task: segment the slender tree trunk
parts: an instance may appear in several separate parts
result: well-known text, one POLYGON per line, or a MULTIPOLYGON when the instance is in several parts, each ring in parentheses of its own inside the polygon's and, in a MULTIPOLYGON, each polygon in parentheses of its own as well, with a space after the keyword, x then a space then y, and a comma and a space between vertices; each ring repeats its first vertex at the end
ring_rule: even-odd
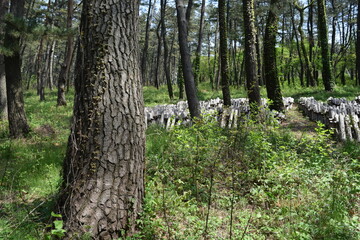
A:
POLYGON ((54 73, 53 68, 54 70, 54 58, 55 52, 56 42, 54 39, 51 44, 51 46, 49 50, 48 57, 49 57, 48 66, 49 73, 48 74, 49 78, 48 79, 48 86, 51 91, 53 88, 54 82, 53 77, 54 73))
POLYGON ((255 112, 261 103, 261 99, 257 73, 257 65, 256 44, 256 32, 254 22, 254 0, 243 0, 243 9, 245 37, 245 69, 246 75, 247 89, 249 100, 250 105, 255 112))
POLYGON ((173 91, 170 73, 169 62, 169 60, 168 60, 170 56, 169 53, 168 44, 167 46, 166 31, 165 20, 166 10, 167 0, 161 0, 161 32, 164 49, 164 61, 163 66, 164 64, 164 69, 167 85, 169 97, 171 99, 173 99, 173 91))
POLYGON ((297 4, 295 4, 296 9, 299 11, 300 19, 298 29, 300 36, 300 44, 302 52, 302 56, 304 60, 305 65, 304 63, 306 73, 307 81, 307 86, 315 86, 315 83, 313 75, 312 65, 308 57, 307 48, 306 50, 305 41, 305 35, 302 29, 304 21, 304 12, 307 7, 301 7, 297 4))
POLYGON ((149 0, 148 5, 149 5, 148 9, 147 16, 145 31, 145 38, 144 47, 142 52, 141 61, 141 68, 143 83, 144 85, 147 81, 147 77, 146 74, 147 70, 148 54, 149 43, 150 27, 151 19, 152 17, 153 7, 156 3, 156 0, 154 0, 154 4, 153 5, 152 0, 149 0))
POLYGON ((157 46, 157 50, 156 54, 157 54, 156 60, 155 71, 154 81, 154 85, 158 90, 160 86, 159 75, 159 71, 162 48, 161 46, 162 40, 161 34, 160 31, 161 23, 160 21, 156 30, 157 39, 158 41, 157 46))
POLYGON ((192 118, 201 118, 201 113, 199 101, 197 96, 197 92, 194 80, 194 77, 192 67, 188 45, 188 39, 187 41, 188 33, 188 29, 187 12, 189 12, 189 5, 187 9, 183 0, 176 0, 177 18, 178 28, 179 32, 178 34, 182 67, 184 79, 185 87, 186 94, 190 112, 192 118))
POLYGON ((59 208, 64 220, 64 227, 67 231, 65 239, 78 239, 85 233, 90 233, 92 239, 126 239, 136 232, 136 223, 142 208, 144 193, 144 158, 145 132, 144 111, 141 86, 141 75, 138 57, 138 23, 139 1, 117 0, 84 0, 80 27, 81 35, 76 64, 75 97, 73 123, 64 164, 63 181, 63 189, 59 201, 59 208))
MULTIPOLYGON (((27 122, 24 106, 23 94, 22 85, 21 66, 20 47, 20 38, 21 34, 17 24, 13 24, 8 21, 5 28, 5 38, 4 43, 5 47, 12 51, 12 55, 4 57, 5 62, 6 84, 7 87, 8 113, 10 136, 14 138, 24 137, 29 133, 30 129, 27 122), (13 34, 14 31, 19 33, 17 34, 13 34)), ((10 12, 17 20, 21 20, 24 15, 24 8, 25 0, 11 0, 10 12)))
POLYGON ((204 19, 206 3, 205 0, 202 0, 201 7, 200 19, 200 23, 198 35, 197 48, 195 53, 194 68, 194 78, 196 86, 199 82, 200 76, 200 65, 202 46, 203 37, 204 23, 204 19))
POLYGON ((231 101, 229 85, 228 80, 228 68, 227 51, 228 47, 227 40, 227 34, 226 13, 226 0, 218 0, 219 25, 220 33, 220 49, 219 54, 220 52, 221 72, 221 85, 223 96, 224 105, 227 106, 231 106, 231 101))
POLYGON ((65 87, 66 83, 68 80, 71 67, 73 53, 74 45, 74 38, 70 31, 71 31, 72 25, 73 12, 74 8, 73 5, 73 0, 68 0, 67 11, 67 29, 68 33, 66 45, 66 51, 64 61, 62 65, 60 70, 57 88, 58 88, 57 99, 57 106, 66 106, 67 104, 65 94, 65 87))
POLYGON ((333 91, 334 82, 331 69, 330 58, 328 41, 328 37, 327 22, 326 15, 325 0, 317 0, 318 6, 318 36, 321 49, 322 61, 322 73, 323 83, 326 91, 333 91))
MULTIPOLYGON (((1 53, 0 56, 0 120, 6 120, 8 117, 7 102, 6 85, 5 66, 4 57, 1 53)), ((4 44, 3 43, 4 29, 3 30, 4 24, 3 18, 6 13, 8 13, 9 7, 9 0, 0 0, 0 45, 4 44)))
POLYGON ((292 13, 291 20, 293 29, 294 33, 294 34, 296 41, 297 50, 300 62, 300 69, 299 73, 300 83, 301 86, 305 86, 303 76, 304 69, 304 65, 302 55, 301 49, 299 41, 299 36, 298 38, 297 30, 295 24, 295 19, 294 15, 295 15, 294 11, 292 7, 292 5, 290 5, 291 9, 291 15, 292 13))
POLYGON ((44 93, 41 88, 43 86, 42 83, 42 71, 43 55, 43 51, 44 37, 42 36, 40 40, 37 56, 36 69, 37 90, 37 93, 40 97, 40 101, 43 101, 44 99, 44 93))
POLYGON ((271 0, 269 13, 268 14, 265 33, 264 42, 264 65, 266 85, 267 93, 268 97, 271 101, 270 106, 269 104, 270 109, 276 110, 281 112, 284 111, 284 108, 281 91, 278 75, 277 65, 276 42, 278 18, 277 16, 278 6, 279 0, 271 0))

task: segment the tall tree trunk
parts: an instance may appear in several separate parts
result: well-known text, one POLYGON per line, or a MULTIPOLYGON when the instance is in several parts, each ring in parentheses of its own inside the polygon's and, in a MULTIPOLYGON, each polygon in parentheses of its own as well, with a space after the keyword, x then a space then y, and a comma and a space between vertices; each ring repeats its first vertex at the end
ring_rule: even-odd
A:
POLYGON ((149 41, 150 29, 151 17, 152 19, 153 6, 155 5, 156 1, 157 0, 154 0, 154 4, 153 5, 152 0, 149 0, 148 5, 149 5, 148 9, 147 16, 145 31, 145 39, 144 46, 142 51, 141 60, 141 69, 143 84, 146 84, 147 80, 146 71, 147 71, 148 53, 149 41))
POLYGON ((201 7, 200 19, 200 23, 198 35, 197 48, 196 48, 194 64, 194 78, 196 86, 199 82, 200 76, 200 65, 202 46, 203 37, 204 23, 204 19, 206 3, 205 0, 202 0, 201 7))
POLYGON ((328 37, 327 22, 326 15, 325 0, 317 0, 318 6, 318 36, 321 49, 322 61, 322 75, 324 87, 326 91, 333 91, 334 83, 331 69, 330 60, 329 48, 328 41, 328 37))
POLYGON ((219 48, 221 67, 221 85, 223 96, 224 105, 227 106, 231 106, 231 101, 229 85, 228 80, 228 67, 227 52, 228 48, 227 39, 227 34, 226 13, 226 0, 218 0, 218 10, 219 18, 220 40, 220 44, 219 48))
MULTIPOLYGON (((12 50, 12 56, 4 56, 5 63, 6 83, 7 89, 8 111, 9 128, 10 132, 10 136, 14 138, 24 137, 29 133, 30 129, 27 122, 24 106, 23 94, 22 85, 21 66, 20 47, 20 38, 21 34, 20 32, 19 25, 13 22, 7 22, 5 29, 5 37, 4 44, 6 48, 12 50), (14 35, 14 31, 19 33, 14 35)), ((18 21, 23 19, 24 13, 24 8, 25 0, 11 0, 10 13, 18 21)))
POLYGON ((300 64, 300 69, 299 73, 300 83, 301 86, 305 86, 303 76, 304 69, 304 65, 302 55, 301 49, 299 41, 299 36, 298 38, 297 30, 295 24, 295 15, 294 10, 292 6, 293 5, 290 5, 291 11, 291 18, 292 26, 296 42, 297 51, 298 53, 300 64))
POLYGON ((44 101, 45 99, 44 81, 43 66, 43 47, 45 39, 45 35, 41 37, 39 45, 39 51, 38 49, 36 68, 37 68, 36 72, 37 84, 37 92, 40 97, 40 101, 44 101))
POLYGON ((254 22, 254 0, 243 0, 243 10, 245 37, 245 67, 247 87, 248 94, 250 106, 256 111, 258 107, 259 107, 261 103, 261 99, 259 86, 257 72, 257 65, 256 42, 256 32, 254 22))
POLYGON ((160 86, 159 75, 159 71, 161 56, 162 49, 161 45, 162 41, 161 33, 160 32, 161 23, 160 21, 156 30, 157 40, 158 40, 157 45, 157 50, 156 54, 157 54, 156 59, 155 72, 154 81, 154 85, 158 90, 160 86))
POLYGON ((173 91, 171 78, 170 73, 170 65, 168 60, 170 56, 169 53, 168 44, 167 46, 166 31, 165 20, 166 10, 167 0, 161 0, 161 32, 164 49, 164 61, 163 66, 164 64, 164 69, 167 85, 169 97, 171 99, 173 99, 173 91))
POLYGON ((264 65, 267 94, 269 99, 271 100, 269 107, 274 110, 280 111, 284 111, 284 108, 281 91, 280 84, 278 76, 277 63, 276 44, 276 40, 278 25, 278 19, 277 15, 278 7, 279 0, 271 0, 270 7, 267 19, 264 41, 264 65))
POLYGON ((360 6, 360 0, 358 0, 358 5, 357 22, 357 29, 356 38, 357 36, 356 45, 356 70, 357 74, 356 83, 358 85, 360 85, 360 10, 359 12, 360 6))
POLYGON ((299 11, 300 19, 298 29, 300 36, 300 44, 302 52, 302 56, 304 60, 305 65, 304 63, 306 73, 307 81, 307 86, 315 86, 315 83, 313 75, 312 65, 308 57, 307 48, 306 50, 305 41, 305 35, 302 29, 304 21, 304 12, 307 7, 300 7, 295 1, 295 8, 299 11))
POLYGON ((189 50, 187 36, 188 38, 188 29, 187 12, 189 12, 189 5, 187 9, 183 0, 176 0, 177 17, 178 29, 179 30, 178 34, 182 67, 185 86, 185 90, 189 107, 191 118, 201 118, 201 111, 196 89, 192 67, 190 56, 190 52, 189 50))
POLYGON ((51 43, 49 50, 49 53, 47 54, 49 59, 48 62, 48 86, 51 91, 53 89, 54 79, 53 81, 54 70, 53 72, 54 64, 54 59, 56 43, 56 40, 53 40, 51 43))
POLYGON ((73 0, 68 0, 67 5, 67 30, 68 32, 66 46, 66 51, 64 61, 62 65, 60 70, 57 88, 58 88, 57 99, 57 106, 66 106, 65 87, 66 83, 68 80, 71 67, 73 53, 74 45, 74 38, 71 32, 72 25, 73 11, 74 11, 73 0))
MULTIPOLYGON (((0 56, 0 120, 6 120, 8 117, 7 104, 6 85, 5 66, 4 57, 1 53, 0 56)), ((4 29, 4 23, 3 18, 8 11, 9 9, 9 0, 0 0, 0 45, 4 44, 3 43, 4 29)))
POLYGON ((314 38, 313 23, 314 2, 312 0, 308 0, 309 7, 308 14, 308 24, 307 22, 308 28, 308 32, 309 50, 309 60, 312 67, 312 75, 314 78, 314 82, 316 85, 317 81, 315 78, 316 68, 316 64, 314 55, 315 42, 314 38))
POLYGON ((90 233, 92 239, 125 239, 136 232, 136 222, 141 211, 144 194, 144 158, 145 132, 144 111, 141 86, 141 74, 138 59, 138 23, 139 1, 117 0, 84 0, 80 26, 81 36, 76 65, 75 96, 73 125, 69 139, 66 157, 64 162, 63 183, 63 189, 59 201, 59 207, 64 220, 64 227, 67 231, 66 239, 76 239, 86 232, 90 233))

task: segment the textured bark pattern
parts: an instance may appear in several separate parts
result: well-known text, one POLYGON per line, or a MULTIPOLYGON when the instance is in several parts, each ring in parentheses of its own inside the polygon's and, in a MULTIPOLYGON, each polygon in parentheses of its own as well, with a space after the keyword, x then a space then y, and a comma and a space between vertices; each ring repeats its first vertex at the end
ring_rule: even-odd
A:
POLYGON ((69 140, 67 154, 64 164, 64 183, 63 190, 59 205, 64 218, 67 231, 67 238, 70 239, 89 231, 95 239, 117 239, 132 235, 136 230, 136 220, 142 207, 142 201, 144 194, 144 159, 145 133, 144 110, 142 96, 140 70, 138 64, 137 28, 138 22, 139 1, 119 0, 89 0, 83 2, 83 11, 81 19, 81 37, 76 66, 77 72, 75 83, 75 100, 73 126, 69 140))
MULTIPOLYGON (((183 0, 176 0, 177 16, 177 20, 179 33, 178 34, 180 50, 183 75, 184 78, 185 90, 189 106, 190 113, 192 118, 196 117, 199 118, 201 117, 201 114, 199 102, 196 91, 196 87, 195 85, 194 78, 188 45, 187 37, 188 33, 188 25, 187 16, 190 11, 187 11, 189 7, 186 9, 186 7, 183 0)), ((191 1, 190 0, 189 5, 191 1)))
MULTIPOLYGON (((356 63, 357 75, 357 79, 356 81, 357 85, 360 85, 360 11, 358 11, 357 16, 357 34, 356 51, 356 63)), ((360 9, 360 0, 358 0, 358 9, 360 9)))
POLYGON ((281 112, 285 109, 284 108, 278 74, 276 56, 276 40, 278 25, 278 19, 276 11, 279 0, 271 0, 270 8, 267 20, 264 41, 264 72, 268 98, 273 102, 270 104, 270 108, 281 112))
POLYGON ((259 106, 261 102, 259 85, 258 81, 257 70, 257 66, 256 43, 256 31, 254 23, 254 4, 253 0, 243 0, 243 10, 245 33, 245 60, 246 78, 248 94, 250 104, 254 104, 259 106))
POLYGON ((318 4, 318 36, 320 44, 321 49, 322 63, 322 73, 323 83, 326 91, 333 91, 333 87, 334 85, 331 68, 330 61, 330 55, 329 51, 328 38, 327 21, 326 16, 325 1, 323 0, 317 0, 318 4))
MULTIPOLYGON (((5 120, 8 118, 7 105, 6 84, 5 71, 5 67, 4 56, 0 54, 0 120, 5 120)), ((3 44, 4 28, 3 18, 9 9, 8 7, 9 5, 9 1, 7 0, 0 0, 0 44, 3 44)))
MULTIPOLYGON (((24 104, 22 86, 21 68, 20 45, 20 37, 10 33, 13 31, 18 31, 17 25, 10 22, 7 22, 5 30, 5 38, 4 43, 5 47, 11 50, 13 54, 10 56, 4 56, 5 62, 6 84, 7 88, 8 108, 8 115, 10 135, 11 137, 16 138, 23 137, 29 133, 29 126, 28 126, 24 108, 24 104)), ((10 13, 16 18, 20 19, 23 17, 25 0, 12 0, 11 2, 10 13)))
POLYGON ((221 69, 221 84, 223 96, 224 103, 227 107, 231 105, 231 100, 229 87, 228 80, 228 71, 227 50, 227 33, 226 12, 226 1, 224 0, 219 0, 218 3, 219 22, 220 36, 220 57, 221 65, 220 63, 221 69))

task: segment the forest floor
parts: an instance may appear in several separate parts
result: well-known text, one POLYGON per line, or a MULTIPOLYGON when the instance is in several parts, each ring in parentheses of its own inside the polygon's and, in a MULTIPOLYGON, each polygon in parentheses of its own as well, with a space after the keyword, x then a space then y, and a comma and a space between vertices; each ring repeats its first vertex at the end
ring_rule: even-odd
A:
POLYGON ((298 139, 300 139, 305 136, 314 136, 316 133, 315 127, 316 128, 318 127, 316 123, 317 122, 310 121, 308 117, 304 116, 298 107, 299 106, 295 103, 291 109, 287 110, 286 115, 286 120, 280 124, 282 127, 289 130, 294 133, 295 137, 298 139))

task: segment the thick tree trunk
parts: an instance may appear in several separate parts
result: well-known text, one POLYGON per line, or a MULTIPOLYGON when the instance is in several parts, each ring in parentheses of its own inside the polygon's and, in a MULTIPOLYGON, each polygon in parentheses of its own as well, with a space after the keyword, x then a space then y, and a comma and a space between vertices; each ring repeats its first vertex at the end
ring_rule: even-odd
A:
MULTIPOLYGON (((17 27, 17 25, 7 22, 5 29, 5 38, 4 43, 5 47, 12 51, 12 55, 4 57, 5 62, 6 84, 7 87, 8 113, 10 136, 14 138, 17 138, 25 136, 29 133, 30 129, 28 125, 25 113, 23 96, 22 85, 21 67, 20 46, 20 33, 15 35, 12 33, 15 31, 20 31, 17 27)), ((23 18, 24 12, 24 8, 25 0, 11 0, 10 13, 18 20, 23 18)))
POLYGON ((220 36, 220 44, 219 49, 221 65, 221 85, 223 96, 224 105, 227 106, 231 106, 231 101, 229 85, 228 80, 228 69, 227 48, 228 50, 227 43, 227 33, 226 12, 226 0, 219 0, 218 3, 219 22, 220 36))
POLYGON ((197 96, 197 92, 195 84, 191 61, 190 56, 190 52, 189 50, 187 37, 188 33, 188 22, 186 18, 189 7, 187 10, 183 0, 176 0, 177 18, 178 28, 179 32, 178 34, 182 67, 185 86, 185 90, 189 107, 191 118, 201 118, 201 113, 199 101, 197 96))
POLYGON ((325 0, 317 0, 318 6, 318 36, 321 49, 322 63, 322 76, 324 87, 326 91, 333 91, 334 84, 333 79, 331 68, 330 59, 329 49, 328 38, 327 22, 326 15, 325 0))
POLYGON ((284 108, 281 91, 280 84, 278 76, 277 63, 276 44, 276 40, 278 25, 277 27, 278 21, 277 13, 279 0, 271 0, 269 13, 268 14, 265 33, 264 42, 264 65, 266 86, 268 98, 271 100, 269 107, 274 110, 280 111, 284 111, 284 108))
POLYGON ((245 33, 245 67, 247 87, 248 94, 250 106, 253 106, 255 112, 261 103, 261 99, 257 73, 257 60, 258 60, 256 52, 256 31, 254 23, 254 0, 243 0, 243 10, 245 33))
POLYGON ((68 81, 72 60, 74 45, 74 38, 70 32, 71 28, 72 28, 73 8, 73 0, 68 0, 67 11, 67 26, 68 34, 67 38, 66 49, 65 58, 60 70, 58 82, 57 106, 66 106, 65 87, 67 81, 68 81))
MULTIPOLYGON (((1 53, 0 56, 0 120, 5 120, 8 118, 7 103, 6 85, 5 66, 4 57, 1 53)), ((0 0, 0 45, 4 44, 3 43, 4 29, 4 23, 3 19, 4 15, 8 12, 9 8, 9 0, 0 0)))
POLYGON ((169 63, 168 58, 169 60, 169 51, 167 43, 166 34, 167 34, 166 31, 165 20, 166 10, 167 0, 161 0, 161 33, 164 49, 164 63, 163 61, 164 69, 169 97, 171 99, 173 99, 173 91, 170 73, 169 63))
POLYGON ((136 232, 136 221, 141 211, 144 194, 144 158, 145 132, 144 111, 141 86, 141 74, 138 61, 138 23, 139 1, 117 0, 96 0, 88 1, 84 0, 81 21, 81 37, 76 66, 75 99, 73 124, 68 144, 67 154, 64 162, 63 187, 59 203, 60 211, 64 219, 66 234, 66 239, 76 239, 86 232, 90 233, 93 239, 124 239, 136 232))
MULTIPOLYGON (((356 69, 357 75, 356 73, 357 78, 356 83, 358 85, 360 85, 360 12, 358 9, 357 17, 357 30, 356 37, 357 35, 356 46, 356 69)), ((358 0, 358 8, 359 10, 360 8, 360 0, 358 0)))

